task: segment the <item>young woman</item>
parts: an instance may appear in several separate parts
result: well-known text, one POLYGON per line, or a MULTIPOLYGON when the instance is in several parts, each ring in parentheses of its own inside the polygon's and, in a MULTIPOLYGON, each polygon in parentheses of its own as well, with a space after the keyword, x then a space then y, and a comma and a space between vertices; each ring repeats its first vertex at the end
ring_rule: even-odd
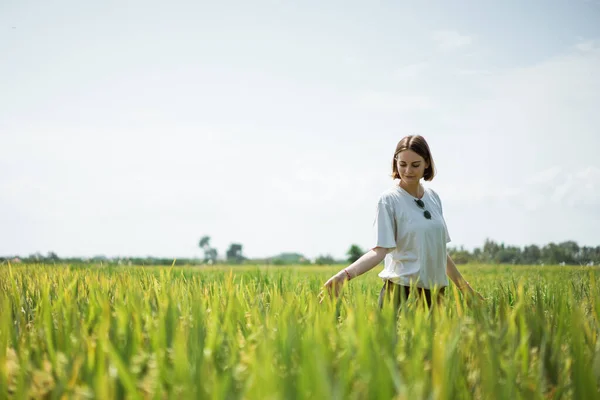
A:
POLYGON ((435 168, 428 144, 422 136, 406 136, 397 144, 392 163, 392 178, 401 180, 381 195, 378 201, 375 222, 375 246, 353 263, 330 278, 325 284, 325 288, 337 296, 344 282, 354 278, 372 269, 385 258, 385 267, 379 275, 385 282, 379 297, 380 308, 385 298, 392 295, 396 306, 408 297, 411 289, 416 290, 416 295, 423 296, 430 307, 432 294, 443 294, 449 277, 460 290, 475 294, 481 299, 484 298, 472 289, 468 282, 464 279, 447 253, 446 246, 450 238, 443 216, 441 200, 434 190, 421 186, 421 179, 431 181, 435 174, 435 168))

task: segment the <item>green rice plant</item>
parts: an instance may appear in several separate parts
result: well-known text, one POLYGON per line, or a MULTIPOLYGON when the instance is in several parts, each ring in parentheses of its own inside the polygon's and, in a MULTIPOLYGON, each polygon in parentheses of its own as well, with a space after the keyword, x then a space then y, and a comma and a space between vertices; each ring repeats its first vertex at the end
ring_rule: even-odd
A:
POLYGON ((336 267, 309 267, 279 268, 255 266, 209 267, 90 267, 62 265, 9 265, 0 268, 0 398, 161 399, 165 398, 242 399, 362 399, 366 398, 497 399, 544 399, 597 398, 600 375, 600 344, 598 340, 600 309, 599 269, 591 267, 540 267, 471 265, 463 268, 464 275, 487 299, 483 302, 464 295, 451 285, 440 303, 430 308, 413 296, 397 310, 387 303, 381 311, 376 304, 381 282, 374 271, 348 283, 339 298, 319 301, 318 292, 336 267))

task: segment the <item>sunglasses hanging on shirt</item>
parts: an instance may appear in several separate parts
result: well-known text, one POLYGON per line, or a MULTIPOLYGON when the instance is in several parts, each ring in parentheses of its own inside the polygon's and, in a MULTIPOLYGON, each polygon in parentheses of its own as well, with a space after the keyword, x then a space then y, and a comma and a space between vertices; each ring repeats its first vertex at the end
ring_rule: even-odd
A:
POLYGON ((426 219, 431 219, 431 215, 429 211, 425 209, 425 205, 423 201, 420 199, 414 199, 415 203, 422 209, 424 210, 424 214, 423 214, 426 219))

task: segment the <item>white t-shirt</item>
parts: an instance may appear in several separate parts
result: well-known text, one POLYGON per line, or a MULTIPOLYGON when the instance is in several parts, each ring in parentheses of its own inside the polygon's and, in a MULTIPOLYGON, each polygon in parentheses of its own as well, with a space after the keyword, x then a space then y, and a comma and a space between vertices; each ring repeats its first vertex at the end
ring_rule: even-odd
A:
POLYGON ((426 187, 422 199, 432 218, 427 220, 424 215, 424 210, 415 203, 417 199, 399 186, 396 185, 380 195, 377 206, 376 217, 374 222, 375 238, 375 247, 388 248, 389 252, 385 258, 385 267, 379 275, 383 280, 388 280, 398 284, 409 286, 413 283, 418 287, 430 289, 436 285, 440 287, 448 285, 448 279, 445 271, 447 258, 446 245, 451 240, 443 217, 441 200, 435 191, 426 187))

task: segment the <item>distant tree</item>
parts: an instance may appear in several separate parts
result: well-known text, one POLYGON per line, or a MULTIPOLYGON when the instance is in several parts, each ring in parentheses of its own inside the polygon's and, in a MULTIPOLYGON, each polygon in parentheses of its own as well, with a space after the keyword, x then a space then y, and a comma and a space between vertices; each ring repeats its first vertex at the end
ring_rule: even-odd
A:
POLYGON ((482 261, 487 262, 492 262, 496 261, 496 256, 499 251, 503 248, 503 244, 502 247, 492 240, 488 239, 485 239, 483 248, 482 257, 482 261))
POLYGON ((205 255, 205 262, 211 263, 212 264, 216 262, 217 261, 218 253, 217 249, 215 248, 212 248, 208 249, 206 254, 205 255))
POLYGON ((26 258, 26 262, 35 263, 44 261, 44 257, 40 252, 36 252, 36 253, 31 254, 27 257, 26 258))
POLYGON ((541 250, 541 255, 544 262, 548 264, 554 265, 564 261, 563 248, 552 242, 545 245, 541 250))
POLYGON ((570 264, 577 264, 581 256, 580 251, 580 247, 576 242, 572 241, 567 241, 565 242, 559 243, 563 257, 561 261, 570 264))
POLYGON ((529 265, 538 264, 541 260, 541 252, 540 248, 536 245, 528 245, 530 246, 525 246, 522 252, 522 262, 529 265))
POLYGON ((600 257, 596 257, 596 252, 594 247, 583 246, 580 250, 581 255, 580 256, 580 263, 587 264, 591 262, 593 263, 597 263, 600 261, 600 257))
POLYGON ((482 250, 480 248, 476 247, 473 251, 472 255, 474 260, 478 262, 483 262, 484 257, 483 254, 482 250))
POLYGON ((462 245, 460 249, 450 248, 449 247, 448 252, 456 264, 465 264, 471 261, 472 257, 472 256, 467 250, 466 251, 462 245))
POLYGON ((495 255, 494 260, 496 263, 507 264, 507 263, 514 264, 520 263, 521 257, 521 252, 520 248, 512 246, 505 246, 502 244, 500 249, 495 255))
POLYGON ((352 244, 346 254, 348 256, 347 261, 350 263, 352 263, 359 259, 364 253, 362 249, 357 245, 356 244, 352 244))
POLYGON ((199 246, 201 249, 205 249, 206 247, 210 246, 210 236, 205 235, 205 236, 202 237, 199 242, 199 246))
POLYGON ((319 255, 315 260, 315 264, 320 265, 331 265, 335 263, 335 262, 334 258, 330 255, 319 255))
POLYGON ((270 257, 270 262, 276 265, 283 265, 304 264, 310 264, 309 260, 302 254, 298 253, 285 252, 271 258, 270 257))
POLYGON ((59 256, 54 252, 50 251, 51 252, 48 252, 46 257, 45 260, 45 261, 50 262, 59 262, 60 260, 59 256))
POLYGON ((210 246, 210 240, 211 240, 210 236, 205 235, 201 238, 199 242, 199 246, 204 252, 204 262, 212 264, 212 263, 216 262, 218 253, 216 249, 210 246))
POLYGON ((232 263, 241 263, 244 259, 244 257, 242 253, 243 247, 241 244, 236 243, 232 243, 226 253, 226 256, 227 262, 232 263))
POLYGON ((100 263, 100 262, 104 263, 109 261, 107 257, 103 255, 97 255, 89 259, 94 263, 100 263))

